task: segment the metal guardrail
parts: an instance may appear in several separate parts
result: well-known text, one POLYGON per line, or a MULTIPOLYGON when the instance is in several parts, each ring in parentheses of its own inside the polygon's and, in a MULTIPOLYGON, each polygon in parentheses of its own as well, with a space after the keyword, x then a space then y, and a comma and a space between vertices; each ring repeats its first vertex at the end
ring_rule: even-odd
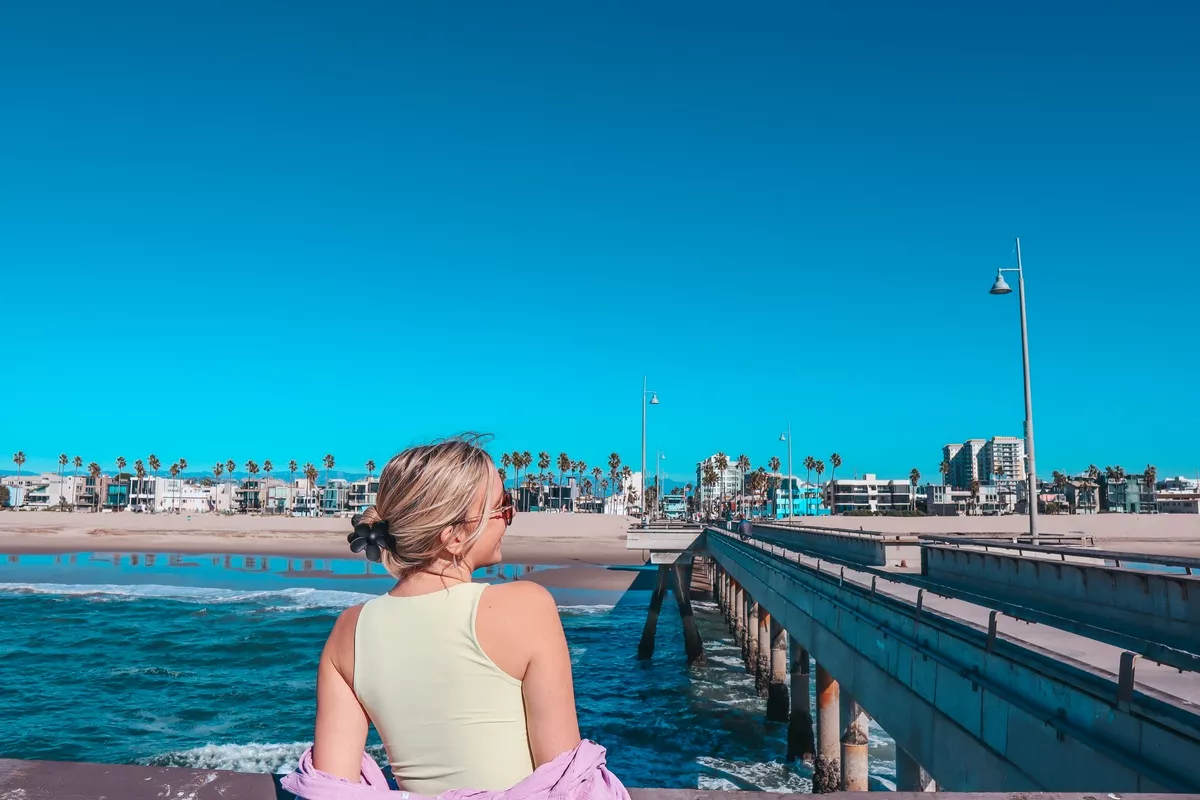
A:
MULTIPOLYGON (((1038 608, 1008 601, 927 580, 918 574, 894 571, 831 556, 816 556, 804 554, 821 562, 835 563, 882 579, 908 584, 936 595, 965 601, 984 608, 993 609, 1015 619, 1045 625, 1128 650, 1152 661, 1170 666, 1183 671, 1200 672, 1200 654, 1178 649, 1134 635, 1051 613, 1038 608)), ((765 536, 760 533, 755 535, 755 539, 795 552, 791 547, 795 544, 782 537, 765 536)), ((718 534, 730 536, 729 532, 719 529, 710 529, 718 534)))
POLYGON ((1085 557, 1114 561, 1117 568, 1122 567, 1121 561, 1129 563, 1141 563, 1184 568, 1189 575, 1200 573, 1200 558, 1196 558, 1083 548, 1011 543, 986 539, 964 539, 942 535, 923 534, 919 537, 922 542, 935 542, 943 545, 982 547, 985 552, 990 552, 989 548, 1060 555, 1066 561, 1066 556, 1085 557))

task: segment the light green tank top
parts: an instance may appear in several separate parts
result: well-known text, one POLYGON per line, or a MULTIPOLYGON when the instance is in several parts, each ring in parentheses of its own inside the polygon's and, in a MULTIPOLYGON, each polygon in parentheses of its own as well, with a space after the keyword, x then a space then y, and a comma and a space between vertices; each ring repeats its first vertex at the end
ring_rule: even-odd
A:
POLYGON ((383 741, 396 780, 406 790, 431 796, 453 789, 469 788, 493 790, 506 789, 534 772, 528 739, 521 682, 504 672, 482 651, 475 633, 476 612, 486 584, 466 583, 416 597, 381 596, 366 602, 358 619, 355 636, 354 690, 383 741))

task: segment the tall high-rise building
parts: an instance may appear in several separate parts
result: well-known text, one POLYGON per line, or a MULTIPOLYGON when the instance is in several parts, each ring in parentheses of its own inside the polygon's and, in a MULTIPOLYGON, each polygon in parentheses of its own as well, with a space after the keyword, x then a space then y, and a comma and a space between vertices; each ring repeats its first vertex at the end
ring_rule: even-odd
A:
POLYGON ((978 480, 981 484, 1006 486, 1014 490, 1017 483, 1026 480, 1024 440, 1018 437, 996 436, 989 439, 975 438, 969 439, 960 444, 948 444, 943 447, 943 460, 949 461, 951 467, 946 483, 957 489, 968 489, 972 481, 978 480))

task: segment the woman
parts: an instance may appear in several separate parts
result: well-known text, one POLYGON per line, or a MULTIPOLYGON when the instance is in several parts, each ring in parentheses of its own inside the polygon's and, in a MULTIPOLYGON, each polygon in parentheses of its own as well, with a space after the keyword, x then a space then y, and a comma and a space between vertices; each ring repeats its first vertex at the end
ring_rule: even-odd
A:
POLYGON ((382 563, 399 581, 390 592, 341 613, 328 639, 319 663, 316 727, 311 761, 317 770, 357 782, 369 723, 373 723, 383 742, 394 776, 402 789, 431 796, 453 789, 505 790, 580 742, 568 649, 555 602, 543 587, 526 581, 492 585, 471 582, 474 570, 501 562, 501 541, 516 511, 490 456, 471 438, 458 438, 408 449, 392 458, 381 473, 376 505, 356 520, 350 548, 382 563))

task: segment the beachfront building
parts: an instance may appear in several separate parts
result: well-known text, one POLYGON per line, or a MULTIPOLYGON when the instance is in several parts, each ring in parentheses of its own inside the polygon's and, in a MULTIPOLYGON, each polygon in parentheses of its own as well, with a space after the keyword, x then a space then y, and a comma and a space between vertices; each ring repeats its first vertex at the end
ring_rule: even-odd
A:
POLYGON ((349 484, 345 479, 337 478, 330 478, 321 490, 320 497, 320 510, 322 515, 329 516, 341 514, 346 512, 349 492, 349 484))
POLYGON ((835 514, 847 514, 853 512, 863 512, 902 511, 911 509, 913 504, 914 488, 907 479, 879 479, 873 474, 866 474, 860 479, 846 479, 840 478, 827 483, 824 490, 825 505, 835 514))
POLYGON ((83 483, 83 478, 72 475, 60 476, 56 473, 43 473, 39 475, 22 475, 19 482, 13 477, 11 481, 5 480, 4 485, 9 486, 11 504, 15 507, 19 504, 26 509, 42 510, 73 509, 76 503, 76 497, 83 483))
POLYGON ((1157 492, 1156 499, 1157 512, 1161 514, 1183 514, 1200 515, 1200 491, 1176 490, 1157 492))
POLYGON ((1157 513, 1154 488, 1147 486, 1144 474, 1125 475, 1123 480, 1117 480, 1106 476, 1099 478, 1100 502, 1102 510, 1111 513, 1157 513))
POLYGON ((731 457, 724 471, 718 468, 715 454, 696 464, 695 492, 701 509, 707 509, 724 501, 731 501, 743 494, 743 473, 731 457), (707 465, 711 465, 717 476, 717 482, 712 485, 705 485, 704 478, 707 465))
POLYGON ((792 516, 815 516, 830 515, 830 509, 826 504, 823 491, 817 484, 806 482, 798 476, 771 476, 778 479, 769 482, 766 497, 770 512, 777 520, 792 516))
POLYGON ((957 489, 951 486, 939 484, 928 484, 925 488, 924 511, 930 516, 949 516, 983 514, 992 515, 1005 510, 1007 506, 999 487, 980 483, 978 487, 978 493, 973 496, 969 489, 957 489))
POLYGON ((1083 476, 1069 479, 1064 485, 1062 492, 1071 514, 1084 515, 1092 515, 1098 513, 1100 509, 1100 494, 1098 482, 1083 476))
POLYGON ((314 517, 319 515, 320 499, 320 490, 316 488, 310 488, 305 480, 304 484, 298 484, 291 497, 292 506, 292 516, 314 517))
POLYGON ((354 514, 362 513, 368 508, 375 505, 379 486, 379 476, 369 476, 350 483, 347 498, 348 507, 354 514))
POLYGON ((262 510, 262 504, 264 488, 262 481, 257 478, 247 478, 241 484, 236 493, 236 509, 239 513, 256 512, 262 510))
POLYGON ((618 477, 618 485, 609 489, 610 494, 604 499, 604 513, 611 514, 626 515, 635 504, 629 504, 628 499, 630 490, 639 490, 641 477, 641 472, 633 472, 627 480, 622 476, 618 477))

